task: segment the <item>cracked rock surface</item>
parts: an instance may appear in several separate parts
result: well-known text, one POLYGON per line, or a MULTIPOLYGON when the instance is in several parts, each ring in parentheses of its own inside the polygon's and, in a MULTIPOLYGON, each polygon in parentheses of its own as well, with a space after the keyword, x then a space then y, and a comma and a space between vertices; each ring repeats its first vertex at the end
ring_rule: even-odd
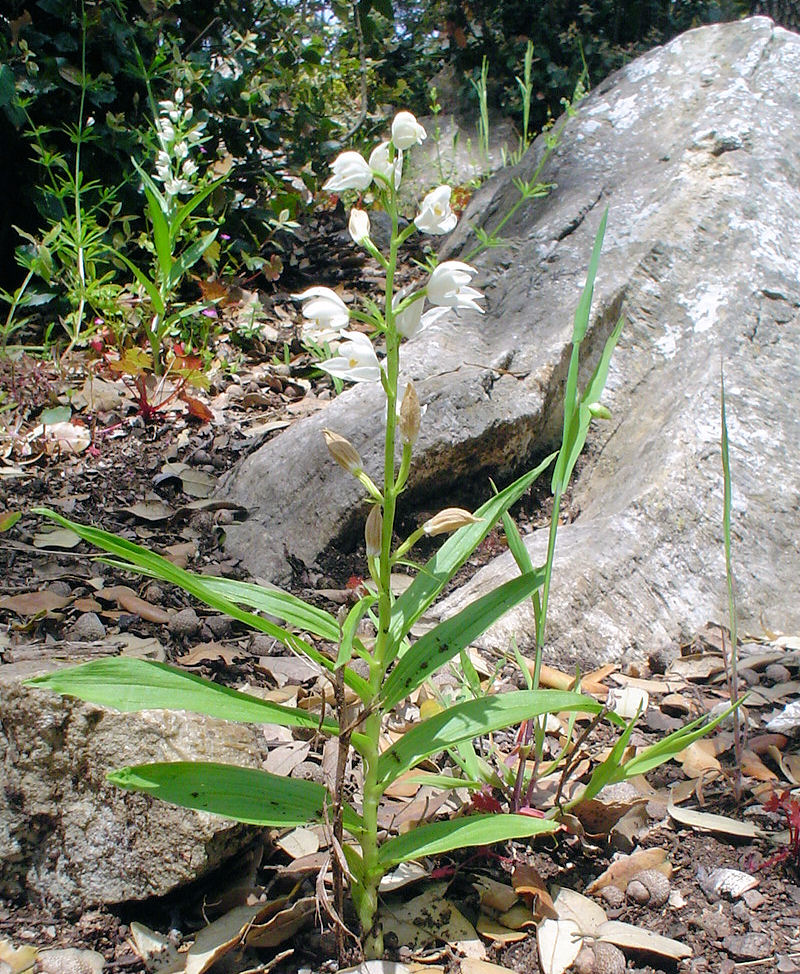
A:
MULTIPOLYGON (((608 207, 609 219, 585 353, 586 376, 621 312, 627 320, 613 363, 605 398, 614 420, 594 427, 573 497, 580 516, 560 532, 547 638, 551 662, 568 666, 668 651, 709 620, 726 621, 722 529, 722 478, 719 445, 720 361, 725 369, 734 492, 733 528, 740 620, 743 628, 795 631, 800 623, 798 588, 798 469, 800 361, 800 282, 796 255, 800 252, 800 148, 794 134, 800 121, 800 38, 761 18, 694 30, 634 61, 598 87, 581 105, 540 178, 556 185, 548 198, 521 209, 502 231, 510 246, 478 256, 476 285, 487 295, 485 316, 466 312, 422 333, 405 346, 401 362, 427 407, 405 510, 433 495, 443 502, 464 480, 505 482, 552 448, 560 430, 559 400, 569 358, 572 321, 601 214, 608 207)), ((250 509, 250 519, 227 529, 227 548, 254 574, 285 584, 291 576, 288 555, 310 566, 330 545, 346 545, 363 528, 363 496, 359 485, 328 458, 320 429, 329 427, 352 440, 373 476, 381 469, 383 395, 379 387, 351 387, 323 412, 299 422, 242 462, 224 484, 223 495, 250 509)), ((544 146, 539 141, 518 167, 495 176, 477 193, 442 255, 457 260, 469 251, 468 223, 492 228, 518 197, 511 179, 531 176, 544 146)), ((444 616, 516 572, 512 559, 502 556, 441 605, 444 616)), ((523 652, 533 646, 533 614, 523 606, 484 636, 483 646, 505 650, 513 634, 523 652)), ((540 530, 527 538, 535 563, 542 563, 546 539, 540 530)))

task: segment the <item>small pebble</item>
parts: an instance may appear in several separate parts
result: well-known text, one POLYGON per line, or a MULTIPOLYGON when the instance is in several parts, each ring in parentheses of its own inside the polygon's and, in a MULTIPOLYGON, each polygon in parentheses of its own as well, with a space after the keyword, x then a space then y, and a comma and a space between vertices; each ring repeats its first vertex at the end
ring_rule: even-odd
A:
POLYGON ((66 581, 58 580, 53 582, 47 587, 47 591, 51 592, 62 597, 69 597, 72 593, 72 588, 66 581))
POLYGON ((735 904, 732 911, 732 915, 738 920, 745 923, 749 922, 750 918, 750 911, 745 902, 740 901, 735 904))
POLYGON ((148 584, 145 589, 142 596, 147 601, 159 605, 163 603, 164 597, 164 590, 157 582, 153 581, 148 584))
POLYGON ((601 892, 601 897, 608 906, 614 909, 620 908, 625 903, 625 895, 623 891, 615 886, 611 885, 604 888, 601 892))
POLYGON ((724 939, 722 945, 729 955, 735 959, 744 961, 749 960, 759 960, 771 957, 773 950, 772 939, 765 933, 749 933, 739 936, 730 936, 724 939))
POLYGON ((655 909, 663 907, 668 900, 670 891, 670 881, 662 872, 652 869, 640 871, 632 878, 627 887, 626 894, 628 899, 640 905, 646 905, 655 909))
POLYGON ((168 625, 169 631, 174 635, 180 637, 185 637, 194 635, 201 629, 201 623, 194 608, 188 607, 175 613, 170 619, 168 625))
POLYGON ((718 910, 704 910, 698 921, 699 925, 710 938, 716 941, 723 939, 731 934, 731 926, 728 917, 722 912, 718 910))
POLYGON ((96 613, 92 612, 87 612, 80 615, 75 621, 69 631, 69 638, 73 640, 91 642, 102 640, 106 634, 106 628, 96 613))
POLYGON ((758 909, 765 903, 765 897, 759 890, 753 889, 744 893, 742 898, 749 909, 754 910, 758 909))
POLYGON ((302 761, 290 773, 291 778, 313 781, 320 783, 324 783, 324 774, 320 765, 309 761, 302 761))
POLYGON ((41 974, 100 974, 104 966, 104 959, 101 953, 90 950, 82 950, 73 948, 40 951, 37 958, 37 967, 41 974))
POLYGON ((738 671, 738 676, 740 681, 747 684, 749 686, 754 686, 759 684, 759 676, 755 671, 746 667, 741 667, 738 671))
POLYGON ((765 668, 765 677, 770 683, 777 684, 787 682, 791 680, 791 674, 788 668, 782 664, 778 663, 772 663, 765 668))
POLYGON ((624 974, 626 966, 625 956, 614 944, 598 941, 593 944, 584 946, 573 964, 573 970, 578 974, 624 974))
POLYGON ((230 635, 232 628, 232 621, 230 617, 221 614, 209 616, 205 620, 205 625, 210 631, 213 637, 217 639, 225 638, 230 635))

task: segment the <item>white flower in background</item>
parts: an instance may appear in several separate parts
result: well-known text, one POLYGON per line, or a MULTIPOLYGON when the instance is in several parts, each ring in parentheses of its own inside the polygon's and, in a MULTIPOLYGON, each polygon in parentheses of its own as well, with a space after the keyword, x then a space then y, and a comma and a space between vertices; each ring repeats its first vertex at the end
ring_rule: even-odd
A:
POLYGON ((329 288, 322 286, 314 286, 302 293, 291 295, 294 300, 303 301, 302 313, 309 323, 303 329, 305 334, 317 341, 326 341, 337 337, 349 322, 349 312, 344 302, 338 294, 329 288))
POLYGON ((161 113, 154 123, 159 146, 155 162, 155 179, 163 184, 166 197, 175 197, 195 191, 197 180, 192 178, 198 173, 198 166, 190 157, 191 149, 203 140, 204 121, 191 125, 192 113, 191 106, 187 105, 184 112, 178 107, 184 103, 184 96, 182 90, 178 88, 173 99, 159 102, 161 113))
POLYGON ((359 382, 375 382, 380 381, 381 374, 380 365, 371 341, 365 334, 358 332, 342 332, 342 338, 347 340, 342 341, 338 348, 339 355, 319 364, 319 367, 333 376, 346 381, 359 382))
POLYGON ((425 129, 417 121, 414 115, 407 111, 401 111, 394 118, 391 129, 392 141, 398 150, 404 150, 422 142, 427 138, 425 129))
POLYGON ((414 222, 419 231, 426 233, 437 235, 448 233, 457 225, 457 217, 450 207, 451 189, 448 185, 441 185, 427 194, 423 199, 419 213, 414 222))
POLYGON ((370 222, 368 214, 364 211, 357 208, 351 209, 348 227, 349 234, 355 243, 361 245, 365 239, 368 239, 370 234, 370 222))
POLYGON ((331 166, 333 174, 323 185, 322 189, 331 192, 339 192, 349 189, 363 190, 367 189, 372 181, 373 176, 372 169, 359 153, 352 151, 347 151, 340 154, 334 161, 331 166))
MULTIPOLYGON (((424 296, 421 295, 395 317, 395 326, 399 335, 406 338, 411 338, 424 328, 432 324, 440 318, 449 313, 450 307, 438 307, 430 309, 423 314, 424 296)), ((393 298, 393 307, 397 307, 407 295, 400 291, 393 298)))
POLYGON ((401 181, 403 160, 402 151, 397 150, 393 163, 389 158, 389 142, 381 142, 372 152, 369 158, 369 165, 372 171, 390 182, 393 174, 395 189, 399 186, 401 181))
POLYGON ((458 261, 445 261, 436 267, 430 276, 427 288, 427 298, 434 305, 451 308, 471 308, 483 313, 483 309, 476 302, 484 297, 481 292, 468 286, 472 278, 478 272, 475 268, 465 263, 458 261))

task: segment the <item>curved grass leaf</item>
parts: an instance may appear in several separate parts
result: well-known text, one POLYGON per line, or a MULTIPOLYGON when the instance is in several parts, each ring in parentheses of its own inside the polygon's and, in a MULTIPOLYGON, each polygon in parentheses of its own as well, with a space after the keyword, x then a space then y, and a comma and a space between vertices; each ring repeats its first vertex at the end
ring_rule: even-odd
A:
POLYGON ((186 711, 237 722, 268 723, 317 729, 336 735, 339 727, 332 719, 321 722, 316 716, 300 709, 285 707, 217 684, 158 662, 122 657, 98 660, 26 680, 26 685, 45 689, 124 712, 161 709, 186 711))
MULTIPOLYGON (((257 630, 272 636, 292 651, 305 656, 329 671, 334 671, 334 663, 308 642, 294 634, 262 617, 243 610, 223 596, 201 576, 188 572, 145 548, 109 532, 76 523, 46 508, 33 508, 32 513, 45 516, 72 530, 84 540, 124 560, 125 564, 114 563, 122 567, 175 584, 213 608, 225 613, 257 630)), ((344 669, 344 682, 363 699, 367 699, 371 693, 368 682, 349 669, 344 669)))
POLYGON ((436 822, 421 826, 405 834, 389 840, 380 847, 378 855, 379 864, 386 869, 414 858, 438 854, 460 848, 499 843, 514 838, 520 838, 554 832, 560 826, 555 821, 517 814, 479 814, 449 821, 436 822))
POLYGON ((281 619, 286 623, 334 643, 339 640, 339 629, 335 617, 324 610, 309 604, 286 592, 251 583, 221 577, 203 576, 203 582, 210 591, 215 592, 232 602, 245 605, 281 619))
MULTIPOLYGON (((107 777, 110 782, 125 789, 145 792, 161 800, 184 807, 207 812, 245 823, 264 826, 297 826, 330 820, 332 800, 325 786, 309 781, 287 778, 261 770, 210 762, 164 762, 127 767, 113 771, 107 777)), ((344 826, 358 832, 362 824, 360 818, 350 806, 344 806, 344 826)))
POLYGON ((458 613, 442 622, 417 640, 402 657, 384 684, 382 706, 388 710, 409 694, 436 670, 459 653, 510 609, 536 590, 543 582, 545 573, 543 568, 509 581, 471 603, 458 613))
POLYGON ((410 586, 398 598, 394 604, 389 631, 390 651, 387 663, 395 657, 403 639, 409 632, 414 624, 432 603, 474 550, 489 533, 498 519, 516 502, 550 464, 556 455, 552 453, 533 470, 525 474, 492 498, 474 512, 480 521, 465 526, 453 533, 430 560, 422 568, 410 586))
POLYGON ((548 713, 579 711, 595 715, 604 709, 602 704, 588 696, 570 691, 548 690, 516 691, 486 697, 457 704, 418 724, 380 756, 377 767, 377 779, 384 786, 425 758, 462 742, 522 721, 548 713))

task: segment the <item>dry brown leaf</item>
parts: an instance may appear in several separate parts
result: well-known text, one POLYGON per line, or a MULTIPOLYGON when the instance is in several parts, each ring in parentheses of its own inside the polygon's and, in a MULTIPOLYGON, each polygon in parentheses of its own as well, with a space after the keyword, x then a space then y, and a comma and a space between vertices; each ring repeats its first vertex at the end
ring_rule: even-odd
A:
POLYGON ((521 941, 528 938, 530 932, 526 929, 510 929, 497 920, 482 914, 477 920, 476 929, 481 936, 496 943, 503 944, 521 941))
POLYGON ((138 616, 144 620, 158 624, 164 625, 169 622, 170 616, 164 609, 141 598, 128 586, 119 585, 103 589, 96 593, 97 597, 102 600, 113 601, 126 612, 138 616))
POLYGON ((197 554, 197 547, 195 542, 191 541, 186 541, 167 546, 163 551, 163 556, 173 564, 180 568, 186 568, 189 563, 197 554))
POLYGON ((518 903, 508 910, 500 914, 497 919, 500 924, 510 930, 516 931, 530 928, 537 922, 529 905, 518 903))
POLYGON ((680 763, 685 774, 690 778, 697 778, 712 773, 721 774, 721 766, 716 756, 713 743, 706 739, 701 739, 693 742, 686 748, 675 756, 680 763))
POLYGON ((677 806, 670 800, 668 807, 668 812, 673 819, 681 824, 705 831, 721 832, 725 834, 749 838, 754 838, 763 832, 752 823, 740 821, 725 816, 703 812, 691 809, 686 809, 677 806))
POLYGON ((622 818, 635 806, 639 804, 646 804, 648 798, 642 797, 621 801, 605 801, 598 797, 582 803, 575 808, 574 813, 580 821, 586 833, 593 836, 602 835, 608 835, 616 824, 622 818))
POLYGON ((607 920, 599 929, 599 939, 628 949, 637 950, 649 953, 655 953, 676 960, 692 956, 691 948, 675 940, 663 936, 646 929, 630 924, 612 920, 607 920))
POLYGON ((741 769, 743 774, 748 777, 753 778, 759 781, 767 781, 778 780, 778 776, 762 762, 760 758, 751 750, 746 750, 742 752, 741 765, 741 769))
POLYGON ((474 927, 444 895, 447 887, 446 883, 434 883, 418 896, 401 903, 385 903, 380 912, 385 932, 394 933, 400 942, 413 950, 418 950, 439 941, 454 945, 460 945, 461 950, 475 956, 476 951, 485 953, 474 927), (471 943, 474 948, 464 947, 471 943))
POLYGON ((313 855, 319 851, 320 845, 319 837, 316 832, 304 827, 298 827, 276 840, 275 844, 294 860, 313 855))
POLYGON ((139 519, 151 522, 158 522, 168 520, 174 516, 176 512, 170 505, 159 499, 154 500, 146 500, 120 509, 120 513, 128 513, 139 519))
POLYGON ((28 945, 16 947, 8 939, 1 939, 0 944, 0 962, 9 965, 12 974, 20 974, 33 968, 38 955, 38 948, 28 945))
MULTIPOLYGON (((269 948, 280 945, 292 937, 309 922, 316 912, 316 897, 305 897, 295 902, 289 909, 282 910, 273 916, 265 923, 253 923, 247 932, 245 938, 245 942, 248 947, 269 948)), ((187 970, 187 974, 192 973, 187 970)))
POLYGON ((511 909, 516 903, 518 899, 517 892, 510 886, 488 877, 480 876, 474 880, 473 885, 479 894, 482 907, 501 913, 511 909))
POLYGON ((460 961, 460 968, 461 974, 514 974, 511 969, 479 959, 467 957, 460 961))
POLYGON ((306 759, 310 751, 310 742, 293 741, 274 748, 269 752, 263 766, 264 770, 287 778, 295 768, 306 759))
POLYGON ((622 856, 614 861, 610 866, 587 887, 586 892, 594 895, 609 886, 615 886, 621 890, 625 890, 629 881, 636 873, 650 869, 657 869, 669 877, 673 871, 667 859, 667 853, 665 849, 657 847, 638 851, 630 855, 622 856))
POLYGON ((64 607, 70 603, 72 597, 66 596, 61 596, 52 591, 46 590, 0 597, 0 609, 5 609, 21 616, 30 617, 55 611, 64 607))
POLYGON ((534 866, 526 863, 516 863, 512 875, 512 883, 517 895, 527 903, 537 921, 544 918, 554 918, 558 916, 544 881, 534 866))
POLYGON ((691 682, 702 682, 719 673, 724 672, 724 663, 721 656, 714 656, 706 654, 681 657, 673 661, 667 673, 668 677, 681 677, 691 682))
POLYGON ((272 904, 264 903, 257 906, 242 906, 234 909, 198 932, 195 941, 186 954, 185 970, 186 974, 202 974, 231 950, 242 942, 243 937, 253 923, 272 909, 272 904))
POLYGON ((221 660, 230 665, 237 658, 242 658, 244 651, 238 646, 227 646, 214 641, 204 643, 200 643, 187 652, 176 658, 175 662, 186 667, 198 666, 204 662, 221 660))

